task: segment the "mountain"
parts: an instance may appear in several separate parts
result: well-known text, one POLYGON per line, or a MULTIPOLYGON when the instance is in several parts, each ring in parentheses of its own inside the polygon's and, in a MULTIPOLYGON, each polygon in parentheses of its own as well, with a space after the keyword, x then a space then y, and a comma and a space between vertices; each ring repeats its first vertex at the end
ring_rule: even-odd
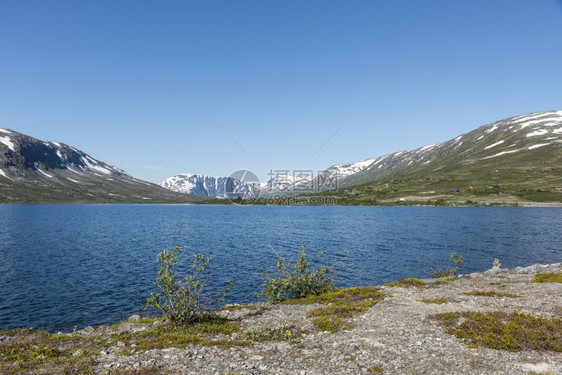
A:
POLYGON ((263 198, 275 197, 285 195, 292 195, 301 193, 305 193, 310 191, 309 187, 312 179, 312 174, 302 173, 303 171, 292 173, 292 171, 284 171, 270 178, 262 187, 260 196, 263 198))
MULTIPOLYGON (((556 187, 562 184, 562 111, 546 111, 513 117, 482 126, 445 142, 385 155, 359 162, 335 165, 322 172, 313 182, 315 191, 339 190, 343 191, 357 188, 353 195, 376 196, 375 192, 390 193, 397 197, 406 194, 438 194, 467 191, 471 194, 506 193, 537 198, 537 193, 559 191, 556 187)), ((562 193, 557 195, 542 195, 560 200, 562 193)))
POLYGON ((253 185, 246 183, 232 177, 217 177, 205 175, 191 174, 179 174, 166 179, 158 184, 163 188, 180 193, 206 197, 210 197, 222 199, 241 197, 251 197, 254 191, 253 185))
POLYGON ((151 183, 134 178, 122 170, 102 162, 75 148, 62 143, 42 141, 9 129, 0 128, 0 202, 9 203, 32 202, 135 202, 139 203, 160 202, 187 202, 194 201, 183 195, 171 192, 151 183))

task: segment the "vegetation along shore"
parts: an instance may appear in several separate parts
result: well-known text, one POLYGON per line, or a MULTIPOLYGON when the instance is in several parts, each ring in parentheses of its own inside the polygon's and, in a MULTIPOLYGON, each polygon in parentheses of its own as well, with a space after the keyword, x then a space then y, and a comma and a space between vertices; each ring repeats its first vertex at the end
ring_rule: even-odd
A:
MULTIPOLYGON (((248 305, 226 305, 210 314, 205 313, 174 321, 168 309, 160 319, 134 316, 114 326, 89 327, 69 333, 50 333, 25 329, 0 331, 0 374, 52 374, 67 373, 124 374, 401 374, 435 373, 458 374, 562 374, 562 263, 501 270, 498 260, 487 272, 456 276, 462 258, 455 254, 451 257, 452 267, 433 274, 442 277, 422 280, 411 278, 384 285, 337 289, 330 278, 328 268, 312 268, 303 254, 294 265, 277 256, 279 273, 265 276, 263 293, 271 302, 248 305), (289 298, 310 287, 312 292, 301 298, 289 298), (315 295, 315 285, 321 285, 322 291, 315 295)), ((165 306, 166 287, 172 286, 164 271, 155 283, 161 286, 160 305, 165 306)), ((187 283, 204 279, 206 257, 195 257, 194 264, 200 265, 198 277, 183 280, 187 283)), ((173 264, 173 251, 162 259, 173 264)), ((155 307, 155 294, 151 303, 155 307)))

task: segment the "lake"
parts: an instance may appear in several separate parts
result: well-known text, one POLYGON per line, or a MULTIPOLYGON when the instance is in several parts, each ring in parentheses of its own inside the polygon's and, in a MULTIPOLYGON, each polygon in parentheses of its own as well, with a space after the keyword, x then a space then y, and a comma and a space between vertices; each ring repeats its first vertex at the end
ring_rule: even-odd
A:
POLYGON ((147 297, 155 288, 152 282, 157 276, 156 253, 179 244, 184 250, 184 259, 196 250, 212 258, 210 287, 217 289, 229 278, 235 283, 227 303, 254 303, 262 282, 260 276, 263 268, 273 266, 276 260, 268 246, 272 246, 293 262, 302 244, 306 243, 311 260, 319 250, 324 252, 323 263, 337 265, 336 284, 341 287, 378 284, 411 276, 426 277, 434 267, 447 264, 447 256, 454 251, 464 256, 461 274, 489 269, 495 257, 499 258, 503 267, 525 266, 530 264, 562 262, 562 208, 408 207, 343 207, 179 205, 0 205, 0 329, 30 327, 52 331, 69 331, 89 325, 113 324, 133 314, 141 312, 147 297))

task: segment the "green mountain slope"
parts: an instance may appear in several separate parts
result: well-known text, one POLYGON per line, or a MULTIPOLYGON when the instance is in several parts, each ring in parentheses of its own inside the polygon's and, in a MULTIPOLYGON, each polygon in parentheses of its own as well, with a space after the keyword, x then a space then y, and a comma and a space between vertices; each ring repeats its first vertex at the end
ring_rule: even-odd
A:
POLYGON ((446 142, 382 156, 362 162, 337 165, 327 169, 324 177, 336 177, 339 190, 335 192, 324 192, 320 195, 339 196, 348 201, 425 201, 429 199, 456 201, 469 200, 514 202, 520 200, 562 202, 562 194, 560 187, 562 183, 562 111, 548 111, 514 117, 483 126, 446 142), (359 164, 361 170, 348 174, 344 172, 359 164))

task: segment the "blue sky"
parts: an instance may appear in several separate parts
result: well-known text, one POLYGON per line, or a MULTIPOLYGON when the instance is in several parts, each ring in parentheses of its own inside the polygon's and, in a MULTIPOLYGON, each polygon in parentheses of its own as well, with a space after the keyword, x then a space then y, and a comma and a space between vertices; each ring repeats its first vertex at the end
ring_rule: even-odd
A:
POLYGON ((122 168, 137 177, 155 182, 181 172, 227 175, 240 168, 250 169, 265 180, 270 169, 324 169, 333 164, 376 157, 383 154, 444 141, 480 126, 509 116, 551 109, 562 109, 562 2, 545 0, 399 1, 186 1, 171 2, 115 1, 1 1, 0 6, 0 125, 41 139, 68 143, 105 162, 122 168), (407 60, 407 65, 320 150, 320 146, 407 60), (244 153, 177 85, 174 80, 199 102, 212 117, 243 147, 244 153))

